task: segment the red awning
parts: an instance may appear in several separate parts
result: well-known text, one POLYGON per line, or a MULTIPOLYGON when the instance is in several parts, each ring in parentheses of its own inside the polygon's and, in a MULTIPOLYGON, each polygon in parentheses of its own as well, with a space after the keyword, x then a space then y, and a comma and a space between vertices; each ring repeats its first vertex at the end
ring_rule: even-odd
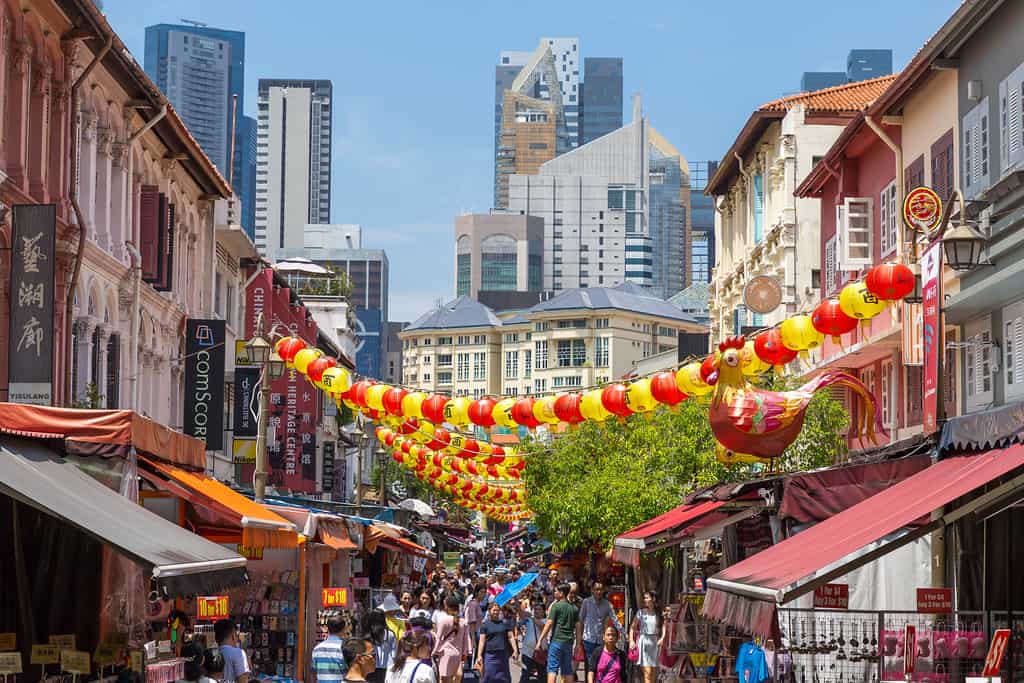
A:
POLYGON ((650 552, 664 546, 659 542, 671 539, 683 525, 696 520, 724 505, 726 501, 708 501, 694 504, 683 504, 636 527, 616 537, 613 544, 613 560, 635 566, 639 566, 639 556, 641 552, 650 552))
POLYGON ((204 443, 128 410, 88 410, 9 403, 0 403, 0 432, 40 439, 61 439, 68 453, 86 456, 124 457, 132 447, 159 460, 189 468, 201 470, 205 468, 205 447, 204 443))
POLYGON ((1024 446, 1018 445, 1006 449, 993 451, 980 455, 949 458, 908 477, 875 495, 792 537, 720 572, 709 580, 704 612, 706 616, 764 635, 772 634, 775 621, 775 608, 811 591, 815 588, 922 536, 941 525, 950 523, 1024 484, 1024 475, 927 524, 908 530, 907 526, 963 496, 1024 465, 1024 446))

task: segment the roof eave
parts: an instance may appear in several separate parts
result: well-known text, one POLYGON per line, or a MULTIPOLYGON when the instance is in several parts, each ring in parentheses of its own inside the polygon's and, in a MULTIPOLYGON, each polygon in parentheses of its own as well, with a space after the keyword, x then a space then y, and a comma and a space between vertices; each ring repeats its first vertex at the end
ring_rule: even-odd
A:
POLYGON ((735 155, 744 156, 751 145, 773 121, 785 118, 786 112, 781 110, 755 110, 751 115, 735 140, 721 161, 716 172, 708 182, 703 194, 710 196, 724 194, 728 182, 735 175, 737 168, 735 155))

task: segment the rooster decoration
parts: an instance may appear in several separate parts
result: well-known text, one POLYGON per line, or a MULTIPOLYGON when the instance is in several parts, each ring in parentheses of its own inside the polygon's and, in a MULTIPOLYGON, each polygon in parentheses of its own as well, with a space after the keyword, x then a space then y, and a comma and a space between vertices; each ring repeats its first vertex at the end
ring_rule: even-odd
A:
POLYGON ((796 439, 802 428, 807 407, 814 393, 823 388, 837 386, 849 388, 861 402, 863 409, 857 412, 854 437, 865 436, 874 443, 877 423, 879 431, 884 433, 878 403, 864 384, 854 377, 840 370, 827 370, 797 389, 781 392, 762 390, 748 382, 742 371, 742 351, 746 341, 741 337, 729 337, 719 345, 719 352, 707 358, 702 365, 701 374, 705 381, 714 387, 709 412, 709 419, 717 444, 717 457, 725 464, 769 462, 778 457, 796 439))

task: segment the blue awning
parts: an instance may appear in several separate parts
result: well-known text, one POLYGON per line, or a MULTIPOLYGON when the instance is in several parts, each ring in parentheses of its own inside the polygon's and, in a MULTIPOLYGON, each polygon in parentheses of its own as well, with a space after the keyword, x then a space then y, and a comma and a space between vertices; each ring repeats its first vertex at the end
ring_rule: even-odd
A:
POLYGON ((1018 402, 1009 405, 949 419, 943 427, 939 450, 943 455, 950 451, 957 453, 983 451, 1000 448, 1016 443, 1024 443, 1024 402, 1018 402))

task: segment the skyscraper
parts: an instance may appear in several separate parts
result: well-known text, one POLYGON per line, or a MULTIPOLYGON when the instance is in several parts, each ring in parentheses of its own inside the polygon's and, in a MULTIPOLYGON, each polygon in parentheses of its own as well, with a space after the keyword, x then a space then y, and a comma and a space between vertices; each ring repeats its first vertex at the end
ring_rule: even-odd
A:
POLYGON ((308 223, 330 223, 330 211, 332 83, 328 80, 261 79, 259 83, 256 182, 255 243, 260 252, 273 257, 285 250, 304 247, 304 226, 308 223))
POLYGON ((245 36, 243 32, 193 25, 158 24, 146 28, 144 66, 146 73, 152 78, 184 120, 190 131, 223 175, 232 178, 234 190, 242 205, 242 225, 251 238, 253 233, 255 146, 255 128, 244 115, 244 82, 245 36), (231 157, 231 133, 235 129, 234 174, 229 168, 231 157), (237 123, 232 120, 233 100, 237 95, 237 123))
POLYGON ((581 98, 579 116, 580 144, 585 144, 599 137, 623 127, 623 58, 598 58, 586 57, 584 61, 584 81, 580 85, 581 98))
POLYGON ((714 227, 715 211, 713 198, 704 195, 704 190, 710 177, 717 171, 718 161, 696 161, 690 163, 691 232, 691 248, 688 260, 691 273, 691 282, 696 283, 700 282, 707 283, 711 281, 711 271, 715 262, 715 240, 714 227))
POLYGON ((836 86, 870 79, 888 75, 893 72, 892 63, 892 49, 851 49, 848 54, 846 72, 803 72, 800 89, 804 92, 810 92, 836 86))

